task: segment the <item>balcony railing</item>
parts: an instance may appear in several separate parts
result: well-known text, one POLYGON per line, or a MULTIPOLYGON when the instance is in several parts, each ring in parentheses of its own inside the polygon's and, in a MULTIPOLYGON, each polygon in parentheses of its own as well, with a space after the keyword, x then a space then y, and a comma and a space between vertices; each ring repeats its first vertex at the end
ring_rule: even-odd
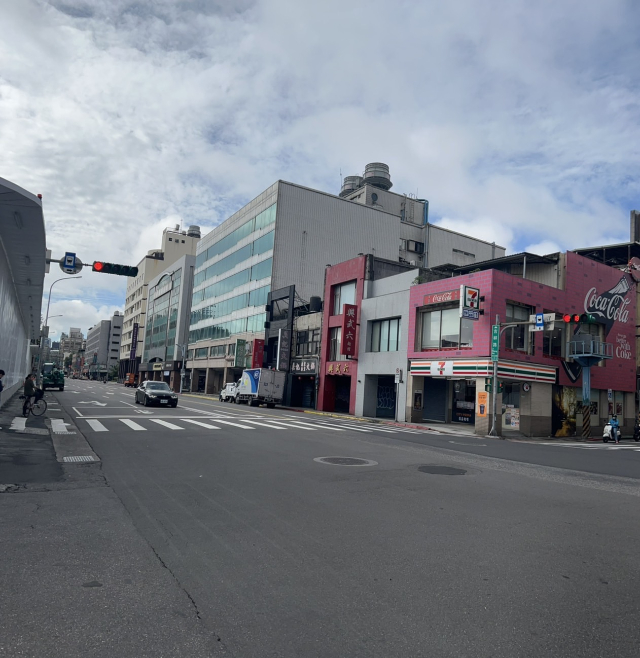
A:
POLYGON ((602 359, 609 359, 613 357, 613 344, 604 342, 597 340, 574 340, 569 343, 569 357, 592 357, 602 359))

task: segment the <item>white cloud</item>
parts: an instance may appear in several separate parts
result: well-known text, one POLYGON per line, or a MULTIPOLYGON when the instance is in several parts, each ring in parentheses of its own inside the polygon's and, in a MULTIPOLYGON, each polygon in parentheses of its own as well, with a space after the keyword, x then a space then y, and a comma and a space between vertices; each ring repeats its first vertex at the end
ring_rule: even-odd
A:
MULTIPOLYGON (((291 8, 289 1, 109 0, 26 0, 3 7, 3 33, 0 39, 0 175, 44 197, 48 243, 56 255, 75 250, 86 263, 98 258, 127 264, 160 244, 162 228, 180 221, 210 228, 279 178, 338 192, 340 176, 361 172, 367 161, 388 162, 395 190, 429 198, 432 221, 520 250, 527 246, 551 243, 562 249, 627 239, 629 207, 640 205, 639 154, 638 44, 629 25, 637 25, 640 9, 624 0, 605 3, 508 1, 438 3, 328 2, 291 8)), ((54 299, 74 297, 92 313, 123 299, 125 280, 83 272, 83 280, 54 287, 54 299)))

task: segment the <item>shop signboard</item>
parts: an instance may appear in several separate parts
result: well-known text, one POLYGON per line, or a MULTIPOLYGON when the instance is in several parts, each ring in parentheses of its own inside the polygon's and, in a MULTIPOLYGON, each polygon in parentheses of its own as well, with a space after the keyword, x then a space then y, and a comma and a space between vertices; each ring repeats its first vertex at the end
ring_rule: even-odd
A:
POLYGON ((344 309, 342 325, 342 337, 340 349, 340 354, 353 357, 356 356, 356 339, 357 325, 357 305, 344 304, 344 309))
POLYGON ((246 347, 247 341, 243 339, 236 339, 236 348, 234 358, 234 367, 239 368, 244 368, 246 364, 245 365, 246 351, 246 347))
POLYGON ((254 339, 253 343, 253 347, 251 363, 251 369, 261 368, 263 364, 264 346, 264 339, 254 339))
POLYGON ((470 424, 474 422, 474 403, 470 401, 459 400, 455 400, 453 412, 453 422, 468 423, 470 424))
POLYGON ((428 305, 445 303, 460 300, 460 289, 458 289, 435 293, 425 295, 423 299, 423 305, 428 305))
POLYGON ((139 324, 134 322, 132 332, 132 340, 130 354, 130 360, 133 361, 136 359, 137 348, 138 338, 139 324))
POLYGON ((288 371, 291 357, 291 330, 287 329, 279 329, 278 355, 276 369, 280 371, 288 371))
POLYGON ((487 417, 488 413, 488 391, 479 391, 477 394, 477 404, 478 404, 476 412, 477 416, 483 418, 487 417))
POLYGON ((317 371, 317 363, 316 359, 302 359, 298 360, 293 360, 291 364, 291 372, 293 373, 300 374, 315 375, 317 371))

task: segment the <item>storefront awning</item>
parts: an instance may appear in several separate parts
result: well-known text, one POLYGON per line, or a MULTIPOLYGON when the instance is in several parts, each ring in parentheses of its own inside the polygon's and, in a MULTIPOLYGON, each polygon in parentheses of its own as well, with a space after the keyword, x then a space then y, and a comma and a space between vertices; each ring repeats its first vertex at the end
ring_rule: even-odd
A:
MULTIPOLYGON (((411 360, 410 372, 411 376, 425 376, 452 379, 461 379, 493 376, 493 364, 489 359, 473 360, 411 360)), ((557 383, 557 368, 543 365, 501 360, 498 364, 498 378, 505 380, 534 381, 552 383, 557 383)))

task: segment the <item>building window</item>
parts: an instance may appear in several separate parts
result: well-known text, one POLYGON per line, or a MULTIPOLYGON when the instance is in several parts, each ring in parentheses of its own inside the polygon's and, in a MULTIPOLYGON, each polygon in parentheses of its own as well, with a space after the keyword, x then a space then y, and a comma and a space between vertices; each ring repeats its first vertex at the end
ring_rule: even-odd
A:
POLYGON ((379 352, 398 351, 400 323, 400 318, 389 319, 371 322, 371 352, 379 352))
POLYGON ((329 361, 340 361, 347 360, 345 355, 340 354, 341 340, 341 327, 334 327, 330 329, 329 340, 329 361))
POLYGON ((207 348, 199 348, 195 349, 195 357, 196 359, 207 358, 207 354, 208 350, 207 348))
POLYGON ((227 345, 227 354, 231 356, 234 356, 236 352, 236 343, 232 343, 227 345))
POLYGON ((472 347, 473 343, 473 320, 460 317, 459 307, 422 312, 421 317, 421 336, 420 347, 421 351, 444 349, 454 349, 472 347))
MULTIPOLYGON (((521 324, 517 326, 509 327, 505 330, 505 348, 533 354, 533 347, 534 341, 530 339, 529 325, 521 324)), ((514 303, 507 303, 506 308, 506 315, 505 322, 524 322, 528 321, 530 315, 535 313, 535 310, 528 306, 519 305, 514 303)))
POLYGON ((543 331, 543 353, 545 356, 564 357, 564 345, 566 341, 564 337, 564 322, 555 321, 552 331, 543 331))
POLYGON ((213 357, 224 357, 225 355, 226 345, 222 344, 223 345, 216 345, 211 347, 210 350, 210 356, 213 357))
POLYGON ((314 329, 316 330, 298 331, 296 335, 296 355, 299 356, 316 355, 319 353, 320 329, 314 329))
POLYGON ((343 306, 346 304, 355 304, 355 298, 356 282, 354 281, 349 282, 333 286, 333 315, 341 315, 343 312, 343 306))

